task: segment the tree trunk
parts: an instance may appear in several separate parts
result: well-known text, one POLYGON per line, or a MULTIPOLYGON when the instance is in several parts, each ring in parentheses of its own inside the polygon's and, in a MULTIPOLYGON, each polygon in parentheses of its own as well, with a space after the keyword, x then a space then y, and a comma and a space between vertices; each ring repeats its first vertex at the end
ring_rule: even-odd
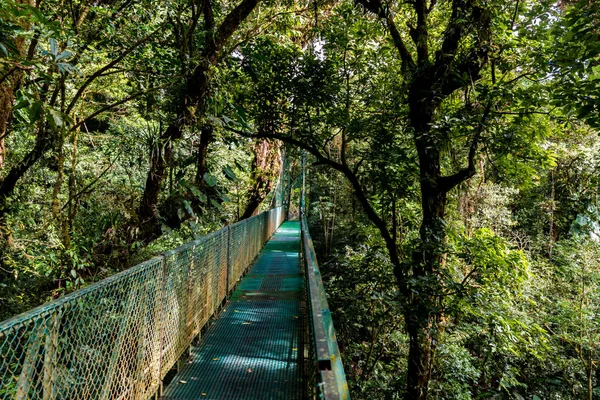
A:
POLYGON ((74 130, 71 139, 72 140, 71 167, 68 183, 68 191, 69 197, 67 211, 67 217, 63 222, 63 243, 66 249, 70 246, 71 238, 71 234, 76 216, 77 216, 80 200, 76 199, 76 186, 77 182, 76 178, 76 174, 78 151, 78 130, 74 130))
MULTIPOLYGON (((429 383, 433 366, 433 356, 435 349, 435 338, 432 333, 437 332, 436 325, 441 315, 439 309, 436 296, 430 293, 439 293, 441 288, 434 273, 439 269, 444 251, 443 246, 443 239, 445 235, 445 230, 442 223, 445 210, 446 194, 427 181, 422 181, 421 187, 423 218, 420 229, 420 244, 413 254, 413 281, 422 282, 417 288, 405 288, 405 293, 410 293, 409 304, 405 312, 405 320, 410 342, 408 359, 407 390, 407 399, 416 399, 423 400, 427 399, 429 383)), ((436 161, 431 160, 430 168, 436 161)))
POLYGON ((208 147, 214 139, 213 126, 209 124, 205 124, 202 128, 200 137, 200 141, 198 147, 196 165, 196 184, 201 187, 204 185, 204 176, 208 171, 207 157, 208 151, 208 147))
POLYGON ((161 136, 160 140, 150 151, 150 167, 147 177, 145 189, 139 209, 138 215, 140 230, 140 241, 148 242, 159 236, 161 232, 160 228, 158 210, 157 212, 159 194, 166 175, 168 161, 171 157, 172 151, 172 143, 181 137, 181 129, 178 123, 172 123, 161 136))
POLYGON ((589 359, 589 365, 587 377, 588 394, 588 398, 589 400, 593 400, 593 368, 594 370, 593 364, 593 360, 589 359))
MULTIPOLYGON (((0 171, 4 167, 6 155, 5 139, 8 133, 8 129, 12 118, 12 109, 15 94, 21 85, 25 74, 23 70, 10 66, 10 64, 6 64, 5 69, 0 67, 0 74, 3 78, 3 82, 0 85, 0 171)), ((15 41, 15 47, 19 54, 19 58, 26 56, 26 50, 25 48, 26 40, 24 36, 20 36, 15 41)), ((17 4, 25 4, 30 6, 34 6, 34 2, 27 0, 18 0, 17 4)), ((21 25, 25 31, 29 29, 31 23, 26 22, 21 25)))
POLYGON ((554 169, 551 172, 551 196, 550 200, 549 230, 548 256, 549 260, 552 261, 553 252, 554 234, 555 236, 554 229, 554 224, 555 202, 555 182, 554 169))
POLYGON ((14 98, 14 94, 12 89, 6 85, 2 84, 0 87, 0 170, 3 169, 6 155, 5 138, 8 132, 9 121, 10 121, 12 114, 12 105, 14 98))
POLYGON ((55 184, 53 190, 52 201, 51 206, 52 214, 59 224, 61 219, 60 212, 60 205, 59 196, 63 181, 64 171, 65 156, 64 151, 64 132, 61 132, 59 138, 57 146, 58 153, 57 156, 57 174, 55 184))
POLYGON ((435 326, 440 317, 440 313, 436 298, 432 293, 439 293, 440 286, 434 273, 439 270, 444 250, 445 229, 443 219, 445 214, 446 198, 446 190, 440 187, 441 168, 439 147, 431 129, 431 122, 438 104, 431 96, 431 87, 416 78, 409 95, 410 123, 414 133, 414 140, 419 159, 422 218, 420 229, 420 243, 413 253, 412 258, 413 281, 419 282, 415 288, 404 285, 404 293, 409 296, 409 304, 405 312, 406 325, 410 343, 408 360, 407 387, 406 399, 427 400, 430 377, 433 365, 434 339, 432 333, 437 331, 435 326))
POLYGON ((244 212, 240 218, 240 220, 244 219, 256 214, 260 205, 272 189, 276 178, 280 171, 281 167, 280 146, 278 142, 267 140, 262 140, 254 145, 254 153, 255 155, 252 166, 252 177, 253 185, 250 190, 248 196, 248 202, 244 212))
POLYGON ((43 155, 47 150, 53 147, 56 141, 56 136, 55 132, 48 134, 48 127, 41 127, 38 131, 34 148, 30 150, 20 162, 12 167, 5 177, 0 182, 0 219, 7 211, 7 198, 13 193, 18 181, 43 155))

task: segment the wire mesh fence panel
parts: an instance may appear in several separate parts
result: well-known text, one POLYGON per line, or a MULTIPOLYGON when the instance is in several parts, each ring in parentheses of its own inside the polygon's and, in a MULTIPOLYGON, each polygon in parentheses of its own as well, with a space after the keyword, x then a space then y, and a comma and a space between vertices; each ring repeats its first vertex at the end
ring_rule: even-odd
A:
POLYGON ((147 397, 157 388, 159 380, 158 323, 159 318, 162 274, 162 259, 153 259, 106 280, 0 324, 0 398, 23 399, 130 399, 147 397))
POLYGON ((217 311, 219 306, 226 296, 227 292, 227 276, 228 228, 224 228, 205 237, 198 241, 196 246, 194 255, 195 259, 195 264, 199 266, 197 272, 206 283, 204 286, 204 313, 200 318, 199 323, 200 327, 204 325, 208 319, 217 311))
POLYGON ((252 261, 255 256, 258 252, 256 249, 256 242, 254 232, 256 227, 259 222, 258 216, 254 216, 246 220, 245 238, 244 255, 244 260, 243 265, 241 269, 242 274, 252 261))
POLYGON ((250 250, 248 256, 247 262, 245 267, 247 268, 259 252, 262 247, 263 242, 261 232, 263 227, 262 226, 263 219, 262 215, 257 215, 248 220, 247 235, 247 239, 250 242, 248 246, 250 250))
POLYGON ((246 231, 246 225, 245 221, 241 221, 230 226, 230 238, 229 249, 230 257, 229 290, 232 290, 239 279, 241 275, 241 268, 243 268, 245 257, 245 242, 244 238, 246 231))
POLYGON ((157 391, 161 380, 177 361, 209 318, 217 312, 219 306, 265 243, 282 221, 279 213, 270 211, 220 230, 62 298, 0 323, 0 398, 23 400, 28 399, 54 400, 59 399, 147 399, 157 391))
POLYGON ((190 243, 175 250, 165 253, 164 297, 163 301, 164 313, 161 321, 163 333, 161 340, 162 359, 161 378, 165 375, 173 364, 177 361, 186 348, 193 329, 189 324, 193 323, 193 307, 188 291, 191 279, 191 272, 195 243, 190 243))

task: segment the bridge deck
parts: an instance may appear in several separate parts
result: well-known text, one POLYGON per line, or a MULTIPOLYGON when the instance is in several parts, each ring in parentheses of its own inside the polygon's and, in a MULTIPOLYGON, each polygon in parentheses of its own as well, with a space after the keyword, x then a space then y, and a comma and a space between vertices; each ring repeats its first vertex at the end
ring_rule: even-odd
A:
POLYGON ((190 359, 165 390, 164 399, 298 399, 302 397, 301 369, 298 356, 303 351, 299 342, 302 318, 301 301, 303 294, 303 279, 300 261, 300 222, 285 222, 265 246, 249 273, 242 280, 225 308, 209 328, 197 348, 192 349, 190 359))

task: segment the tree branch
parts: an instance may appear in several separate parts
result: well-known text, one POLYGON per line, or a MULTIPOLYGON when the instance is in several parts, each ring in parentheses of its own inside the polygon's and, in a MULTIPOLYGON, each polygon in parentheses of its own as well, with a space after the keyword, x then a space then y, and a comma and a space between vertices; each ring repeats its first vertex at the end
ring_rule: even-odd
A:
POLYGON ((210 0, 203 0, 204 29, 207 34, 205 39, 209 46, 215 46, 214 39, 214 18, 212 5, 210 0))
POLYGON ((115 107, 130 101, 142 95, 150 93, 164 88, 170 84, 166 84, 161 86, 144 91, 138 92, 123 99, 113 103, 107 105, 94 112, 72 126, 69 130, 70 132, 74 130, 88 121, 101 114, 115 107))
POLYGON ((380 232, 390 255, 390 259, 394 267, 394 273, 398 282, 405 282, 406 274, 402 267, 397 247, 393 238, 387 227, 386 223, 378 214, 369 201, 364 190, 357 176, 347 164, 340 163, 323 156, 315 145, 309 145, 297 139, 284 135, 262 132, 258 134, 254 134, 228 127, 223 128, 249 138, 262 139, 276 139, 296 146, 307 151, 317 158, 317 164, 326 165, 343 174, 352 186, 356 196, 367 216, 374 224, 380 232))
POLYGON ((163 22, 156 30, 145 37, 139 40, 132 45, 122 53, 116 58, 109 63, 92 74, 82 85, 76 93, 66 109, 66 114, 70 113, 83 93, 92 82, 99 77, 108 70, 113 67, 141 45, 145 43, 150 40, 153 36, 157 34, 165 24, 163 22))
POLYGON ((453 60, 458 48, 462 35, 461 25, 459 21, 461 16, 459 14, 460 8, 464 6, 465 0, 453 0, 452 5, 452 10, 450 18, 445 30, 443 43, 440 49, 436 53, 435 69, 438 70, 447 65, 449 60, 453 60))
POLYGON ((438 185, 442 191, 447 192, 459 184, 475 175, 475 160, 480 138, 487 120, 489 116, 491 108, 491 102, 488 102, 483 114, 477 131, 473 137, 468 154, 468 163, 467 167, 460 170, 454 174, 449 176, 443 176, 438 179, 438 185))
POLYGON ((208 58, 210 63, 214 65, 220 52, 228 39, 232 36, 239 26, 253 10, 260 0, 243 0, 241 4, 234 8, 225 18, 217 30, 215 39, 207 44, 204 53, 208 58))
POLYGON ((463 77, 466 73, 479 80, 481 70, 487 60, 488 48, 486 43, 489 38, 491 19, 487 11, 477 6, 474 0, 452 0, 452 14, 446 28, 441 48, 436 53, 436 59, 433 69, 437 81, 441 83, 440 92, 446 96, 464 85, 463 77), (466 56, 459 58, 457 54, 463 35, 463 27, 467 23, 472 27, 476 37, 475 43, 471 45, 471 50, 466 56))
POLYGON ((417 27, 411 35, 417 49, 417 58, 419 64, 426 64, 429 60, 428 33, 427 23, 428 9, 426 4, 426 0, 415 0, 414 6, 417 16, 417 27))
POLYGON ((395 46, 399 52, 401 58, 403 71, 408 72, 414 69, 416 65, 401 36, 395 24, 392 14, 388 8, 384 7, 380 0, 355 0, 356 4, 362 5, 364 8, 380 18, 387 26, 395 46))
POLYGON ((75 195, 68 200, 63 206, 60 211, 64 211, 72 202, 72 201, 77 199, 81 196, 87 193, 92 187, 94 185, 104 176, 115 163, 122 153, 122 151, 117 154, 117 155, 113 161, 93 180, 75 195))

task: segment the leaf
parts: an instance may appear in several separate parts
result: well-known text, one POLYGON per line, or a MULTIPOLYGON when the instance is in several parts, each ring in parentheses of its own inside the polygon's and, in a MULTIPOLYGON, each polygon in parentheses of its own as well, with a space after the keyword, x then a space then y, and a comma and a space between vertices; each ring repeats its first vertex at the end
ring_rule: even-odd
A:
POLYGON ((242 171, 245 171, 246 170, 244 166, 239 162, 236 160, 235 159, 235 164, 238 169, 242 171))
POLYGON ((69 51, 65 50, 56 56, 55 61, 58 61, 63 59, 68 58, 72 56, 72 53, 69 51))
POLYGON ((38 121, 42 113, 43 109, 42 107, 43 105, 41 101, 35 101, 31 106, 28 113, 30 122, 33 123, 38 121))
POLYGON ((206 173, 205 172, 203 179, 204 177, 204 181, 211 187, 212 187, 216 186, 217 182, 217 181, 216 177, 210 174, 206 173))
POLYGON ((13 107, 13 109, 14 111, 30 106, 31 104, 30 100, 26 98, 25 98, 21 100, 13 107))
POLYGON ((223 120, 215 116, 210 115, 206 117, 216 126, 221 127, 225 126, 224 125, 223 120))
POLYGON ((223 166, 223 171, 226 177, 232 181, 235 182, 237 179, 236 175, 233 171, 229 166, 225 166, 224 168, 223 166))
POLYGON ((9 56, 8 52, 5 46, 1 43, 0 44, 0 49, 5 55, 7 57, 9 56))
POLYGON ((58 53, 58 44, 56 40, 52 38, 51 37, 49 41, 50 43, 50 53, 56 57, 58 53))
POLYGON ((183 202, 185 209, 188 213, 190 216, 194 216, 195 214, 191 206, 191 204, 188 200, 184 200, 183 202))
POLYGON ((217 202, 216 200, 212 199, 211 198, 211 203, 214 207, 218 209, 222 209, 222 205, 217 202))
POLYGON ((200 190, 197 186, 193 185, 190 185, 190 190, 195 197, 202 203, 205 203, 207 200, 207 196, 202 192, 200 190))
POLYGON ((75 278, 77 277, 77 273, 76 273, 75 269, 71 269, 70 274, 71 272, 72 277, 75 278))
POLYGON ((49 109, 49 113, 53 120, 56 127, 61 127, 63 124, 63 120, 60 112, 54 109, 49 109))
POLYGON ((57 65, 61 73, 70 73, 74 71, 74 67, 69 63, 65 63, 59 62, 57 65))

